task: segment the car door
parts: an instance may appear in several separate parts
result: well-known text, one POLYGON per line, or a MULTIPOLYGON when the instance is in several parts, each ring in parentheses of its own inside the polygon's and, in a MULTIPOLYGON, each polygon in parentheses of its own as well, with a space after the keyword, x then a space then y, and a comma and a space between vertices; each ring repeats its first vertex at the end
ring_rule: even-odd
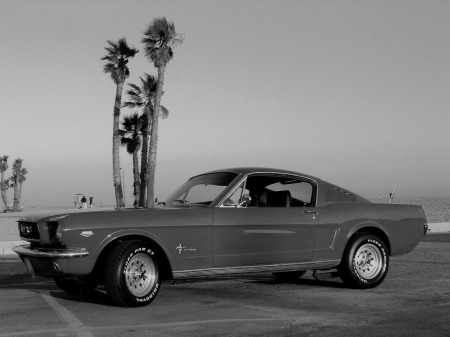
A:
POLYGON ((308 202, 299 199, 297 190, 300 185, 306 186, 304 181, 297 178, 273 175, 258 175, 245 179, 228 199, 219 207, 214 209, 213 220, 213 268, 220 268, 241 267, 308 262, 312 261, 317 229, 318 219, 313 200, 315 193, 315 185, 307 181, 309 191, 300 193, 307 194, 308 202), (288 190, 293 200, 289 205, 278 204, 269 202, 269 195, 283 194, 288 190), (239 195, 253 195, 253 200, 247 208, 230 199, 239 199, 239 195))

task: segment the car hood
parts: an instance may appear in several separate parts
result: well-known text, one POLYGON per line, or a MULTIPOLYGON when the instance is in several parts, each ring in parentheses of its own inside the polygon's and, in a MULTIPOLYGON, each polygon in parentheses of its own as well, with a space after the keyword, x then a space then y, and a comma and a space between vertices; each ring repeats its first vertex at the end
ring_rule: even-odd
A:
POLYGON ((169 207, 143 208, 126 208, 117 210, 112 208, 97 208, 84 210, 78 209, 58 210, 47 210, 28 212, 19 217, 18 221, 29 222, 45 222, 55 220, 64 219, 63 222, 67 224, 69 222, 73 224, 79 222, 75 227, 79 225, 83 227, 85 223, 92 223, 92 221, 102 223, 107 222, 112 223, 112 222, 116 223, 122 219, 127 219, 131 217, 136 218, 141 218, 142 216, 153 217, 157 214, 165 213, 171 211, 175 212, 184 210, 185 211, 204 209, 203 207, 199 208, 195 207, 192 208, 180 206, 169 207))

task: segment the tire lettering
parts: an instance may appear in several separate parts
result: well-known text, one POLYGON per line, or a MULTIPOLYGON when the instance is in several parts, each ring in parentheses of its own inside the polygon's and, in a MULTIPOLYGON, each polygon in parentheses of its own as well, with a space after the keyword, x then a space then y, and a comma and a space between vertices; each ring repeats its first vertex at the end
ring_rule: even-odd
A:
POLYGON ((159 283, 155 285, 155 287, 149 295, 143 298, 136 298, 136 301, 139 302, 146 302, 152 299, 156 294, 159 288, 159 283))

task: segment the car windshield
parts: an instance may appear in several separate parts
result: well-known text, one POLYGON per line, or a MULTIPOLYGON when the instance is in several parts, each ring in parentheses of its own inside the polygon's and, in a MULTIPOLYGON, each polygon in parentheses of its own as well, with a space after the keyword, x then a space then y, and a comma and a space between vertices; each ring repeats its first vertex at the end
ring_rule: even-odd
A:
POLYGON ((218 173, 214 173, 197 176, 190 179, 166 199, 165 203, 168 207, 170 205, 199 206, 209 206, 225 189, 236 177, 237 173, 227 172, 222 172, 218 173))

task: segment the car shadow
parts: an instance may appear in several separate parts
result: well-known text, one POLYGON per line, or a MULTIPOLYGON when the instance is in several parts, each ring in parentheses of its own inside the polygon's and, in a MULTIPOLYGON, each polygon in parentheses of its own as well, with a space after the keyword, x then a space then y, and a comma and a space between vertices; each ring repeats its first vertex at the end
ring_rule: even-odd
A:
MULTIPOLYGON (((45 292, 54 298, 59 299, 82 303, 87 303, 111 307, 116 306, 107 295, 104 286, 99 286, 94 290, 88 293, 82 294, 71 294, 59 289, 52 279, 29 275, 14 275, 6 277, 4 276, 0 277, 0 289, 19 289, 28 290, 39 294, 45 292)), ((234 282, 241 282, 249 284, 272 286, 276 288, 280 286, 305 286, 316 287, 339 288, 348 288, 337 278, 322 280, 315 279, 312 275, 308 275, 301 278, 290 280, 282 280, 267 274, 232 277, 219 277, 196 279, 181 280, 176 282, 172 281, 164 281, 164 286, 168 292, 173 287, 177 288, 176 285, 191 284, 199 284, 217 281, 234 282)), ((216 285, 220 288, 220 284, 216 285)))
POLYGON ((165 281, 169 284, 191 284, 211 282, 222 281, 235 281, 249 283, 269 285, 280 285, 284 284, 299 285, 336 288, 348 288, 345 284, 341 282, 339 278, 335 277, 327 279, 317 279, 312 276, 311 272, 300 278, 294 279, 281 279, 266 273, 256 273, 258 274, 253 274, 229 276, 212 277, 193 279, 185 279, 174 281, 165 281))
POLYGON ((284 284, 297 285, 312 286, 316 287, 339 288, 349 288, 337 279, 329 280, 320 280, 310 277, 312 278, 301 278, 290 280, 283 280, 275 278, 268 280, 252 280, 252 282, 258 284, 273 285, 275 286, 284 284))
POLYGON ((99 288, 87 293, 81 294, 70 294, 58 288, 54 291, 50 291, 49 295, 57 299, 69 300, 74 302, 87 303, 99 305, 113 307, 117 307, 110 299, 106 293, 103 289, 103 287, 99 287, 99 288))

